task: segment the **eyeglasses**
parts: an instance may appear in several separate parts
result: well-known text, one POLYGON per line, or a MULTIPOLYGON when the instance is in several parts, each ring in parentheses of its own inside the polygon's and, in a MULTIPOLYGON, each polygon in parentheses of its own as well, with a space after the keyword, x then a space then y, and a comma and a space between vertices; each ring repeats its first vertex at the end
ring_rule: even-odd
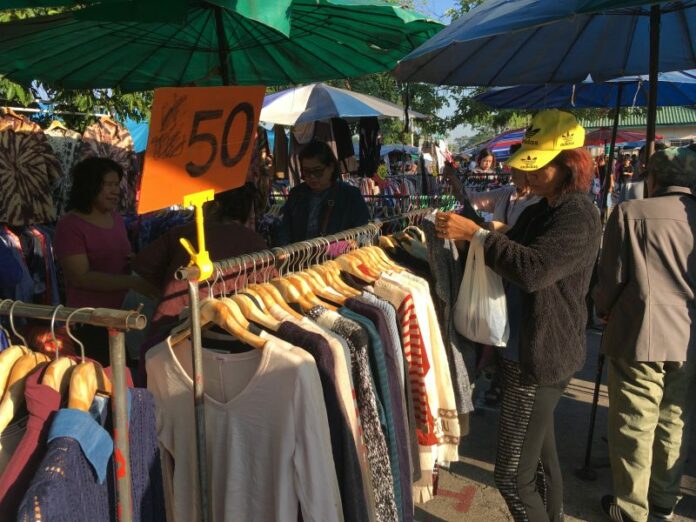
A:
POLYGON ((311 169, 303 168, 302 173, 305 178, 319 178, 323 177, 326 171, 327 167, 326 166, 322 167, 316 167, 311 169))

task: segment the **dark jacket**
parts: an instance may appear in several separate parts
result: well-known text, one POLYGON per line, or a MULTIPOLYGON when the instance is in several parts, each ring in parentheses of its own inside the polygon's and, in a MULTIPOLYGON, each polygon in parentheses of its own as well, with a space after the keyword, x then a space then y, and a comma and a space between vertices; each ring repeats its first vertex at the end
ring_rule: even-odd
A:
POLYGON ((520 345, 520 362, 525 382, 543 385, 556 384, 569 378, 584 365, 586 350, 585 330, 587 317, 586 298, 601 239, 601 226, 598 212, 585 193, 571 193, 561 197, 555 207, 550 206, 546 199, 526 209, 513 228, 506 234, 492 232, 484 242, 486 264, 505 279, 518 286, 522 293, 520 345))
MULTIPOLYGON (((358 189, 342 182, 337 182, 331 189, 320 211, 319 228, 321 235, 329 235, 352 228, 366 225, 370 219, 369 211, 363 197, 358 189), (327 226, 322 230, 325 220, 327 226)), ((285 206, 283 219, 278 236, 278 245, 284 245, 309 239, 307 235, 307 228, 312 190, 303 182, 291 191, 285 206)))

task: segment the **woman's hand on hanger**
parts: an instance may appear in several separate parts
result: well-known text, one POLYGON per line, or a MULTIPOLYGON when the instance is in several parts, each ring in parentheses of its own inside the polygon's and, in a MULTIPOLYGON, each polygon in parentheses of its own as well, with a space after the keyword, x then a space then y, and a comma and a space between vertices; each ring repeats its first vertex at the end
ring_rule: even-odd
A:
POLYGON ((465 240, 470 241, 476 232, 483 228, 471 220, 453 213, 438 213, 436 219, 436 228, 438 237, 442 239, 465 240))

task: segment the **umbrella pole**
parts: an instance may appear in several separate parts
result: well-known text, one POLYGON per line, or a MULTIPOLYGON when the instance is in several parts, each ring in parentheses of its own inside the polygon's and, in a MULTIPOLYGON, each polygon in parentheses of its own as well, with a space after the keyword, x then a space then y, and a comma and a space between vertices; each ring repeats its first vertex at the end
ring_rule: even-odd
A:
POLYGON ((229 50, 223 22, 223 12, 222 7, 214 5, 216 29, 218 45, 218 52, 220 64, 221 74, 223 85, 227 86, 231 85, 231 78, 229 64, 229 50))
POLYGON ((614 157, 619 120, 623 87, 623 83, 618 83, 616 104, 609 154, 609 161, 605 162, 605 171, 602 189, 601 204, 601 210, 602 216, 605 216, 607 208, 607 199, 609 195, 609 190, 611 186, 611 176, 613 176, 614 168, 614 157))
POLYGON ((656 121, 659 55, 660 33, 660 23, 661 15, 659 5, 652 5, 650 12, 650 46, 649 69, 649 83, 647 125, 646 142, 646 163, 648 158, 654 153, 655 147, 656 121))

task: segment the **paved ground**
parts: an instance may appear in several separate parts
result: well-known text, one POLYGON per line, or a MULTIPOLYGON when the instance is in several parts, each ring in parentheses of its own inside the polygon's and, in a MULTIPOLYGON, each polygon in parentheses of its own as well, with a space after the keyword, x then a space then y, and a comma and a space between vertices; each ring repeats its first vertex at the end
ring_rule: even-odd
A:
MULTIPOLYGON (((588 336, 588 360, 585 368, 571 383, 557 409, 556 417, 557 439, 564 476, 565 507, 568 521, 585 521, 598 522, 606 520, 599 506, 599 499, 605 494, 611 492, 611 482, 607 456, 608 448, 605 440, 607 411, 606 370, 601 391, 593 449, 592 463, 597 472, 597 480, 589 482, 578 479, 574 472, 583 463, 597 363, 597 355, 600 336, 599 332, 589 331, 588 336)), ((458 521, 463 520, 494 522, 511 520, 502 498, 494 487, 493 476, 497 422, 497 412, 485 411, 472 418, 471 434, 460 444, 461 463, 453 464, 451 470, 440 472, 439 495, 435 499, 417 508, 416 519, 422 522, 458 521)), ((692 429, 690 440, 690 459, 682 485, 684 497, 677 510, 676 522, 696 520, 696 429, 692 429)))

